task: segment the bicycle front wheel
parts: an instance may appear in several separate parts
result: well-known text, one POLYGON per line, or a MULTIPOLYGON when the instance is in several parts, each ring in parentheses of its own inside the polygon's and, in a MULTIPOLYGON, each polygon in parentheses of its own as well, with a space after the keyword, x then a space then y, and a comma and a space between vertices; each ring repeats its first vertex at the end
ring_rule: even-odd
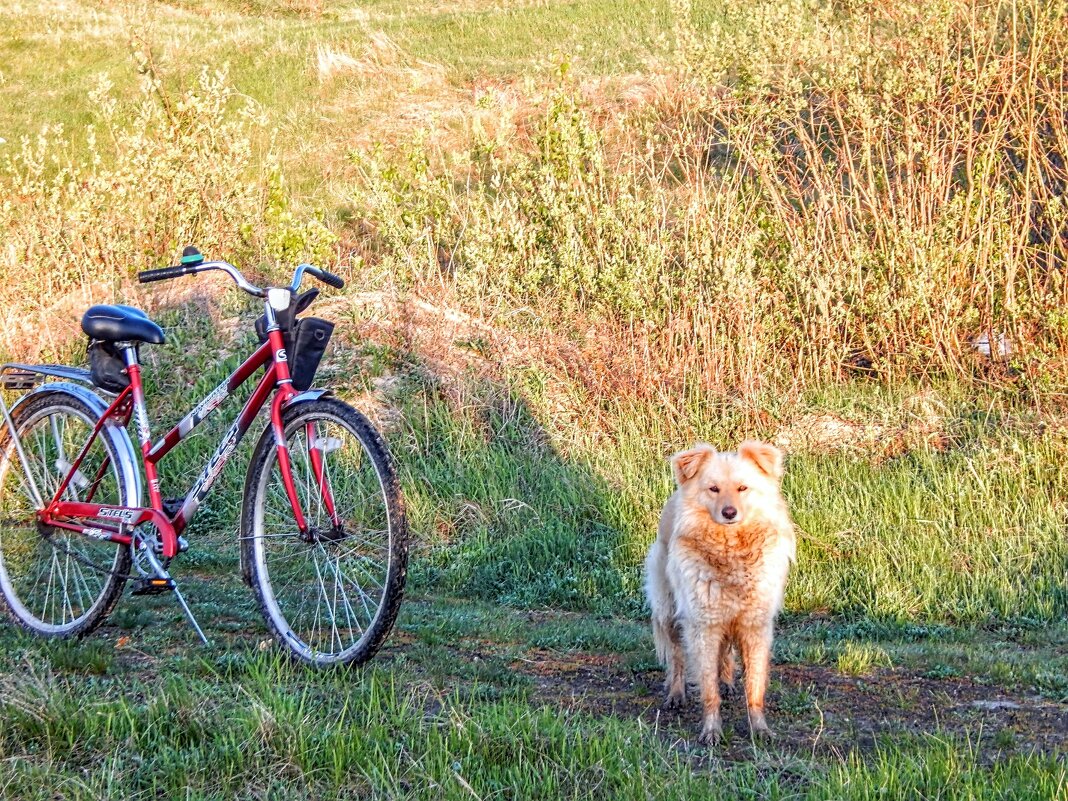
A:
POLYGON ((247 474, 241 532, 244 565, 268 626, 280 642, 301 661, 317 666, 366 662, 377 652, 393 624, 401 604, 407 564, 408 542, 404 505, 390 454, 379 434, 361 413, 337 399, 328 397, 298 404, 286 412, 283 423, 295 489, 308 527, 303 534, 298 528, 280 468, 278 450, 270 426, 258 442, 247 474))

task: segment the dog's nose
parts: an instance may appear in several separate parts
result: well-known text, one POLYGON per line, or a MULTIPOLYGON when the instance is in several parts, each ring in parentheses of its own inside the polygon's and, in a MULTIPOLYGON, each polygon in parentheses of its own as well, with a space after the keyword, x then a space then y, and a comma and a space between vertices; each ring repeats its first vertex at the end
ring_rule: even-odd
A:
POLYGON ((732 520, 736 517, 738 512, 736 508, 732 506, 727 506, 722 509, 722 514, 724 518, 728 520, 732 520))

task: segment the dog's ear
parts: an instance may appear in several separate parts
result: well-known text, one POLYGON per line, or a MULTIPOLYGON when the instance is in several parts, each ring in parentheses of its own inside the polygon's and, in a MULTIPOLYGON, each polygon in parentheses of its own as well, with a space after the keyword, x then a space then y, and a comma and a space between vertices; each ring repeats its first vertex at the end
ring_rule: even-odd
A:
POLYGON ((698 444, 694 448, 674 454, 670 459, 676 481, 680 487, 695 476, 707 458, 716 452, 710 445, 698 444))
POLYGON ((783 452, 771 444, 759 441, 751 440, 739 444, 738 453, 741 458, 749 460, 761 471, 777 481, 781 479, 783 474, 783 464, 784 456, 783 452))

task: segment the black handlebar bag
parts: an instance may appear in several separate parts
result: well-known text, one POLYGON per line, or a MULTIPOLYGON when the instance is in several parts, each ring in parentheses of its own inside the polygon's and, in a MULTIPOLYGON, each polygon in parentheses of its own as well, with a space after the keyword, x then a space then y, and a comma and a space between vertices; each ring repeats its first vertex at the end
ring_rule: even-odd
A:
POLYGON ((319 365, 325 352, 334 328, 334 324, 321 318, 309 317, 298 319, 286 337, 286 344, 289 367, 294 389, 301 392, 310 388, 319 365))
MULTIPOLYGON (((333 331, 335 324, 320 318, 309 317, 296 319, 296 315, 304 311, 319 294, 319 289, 311 289, 293 299, 288 308, 276 314, 276 319, 283 336, 293 387, 298 391, 304 391, 310 388, 333 331)), ((258 318, 255 323, 255 329, 260 342, 267 342, 267 320, 265 315, 258 318)))

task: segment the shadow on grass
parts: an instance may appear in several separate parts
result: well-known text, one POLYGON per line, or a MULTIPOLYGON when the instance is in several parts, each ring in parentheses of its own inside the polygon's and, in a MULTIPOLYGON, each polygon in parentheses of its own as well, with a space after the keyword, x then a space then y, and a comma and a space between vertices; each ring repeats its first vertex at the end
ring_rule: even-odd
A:
MULTIPOLYGON (((557 608, 642 615, 637 569, 621 558, 623 534, 607 522, 620 494, 587 466, 558 453, 522 394, 480 359, 479 368, 457 374, 409 341, 397 347, 373 341, 351 342, 342 332, 316 379, 316 386, 331 388, 362 411, 376 417, 368 401, 384 381, 390 388, 382 427, 398 465, 408 505, 413 542, 411 581, 417 591, 441 591, 528 609, 557 608)), ((205 303, 189 302, 158 311, 156 316, 167 332, 167 344, 144 352, 147 393, 154 434, 157 438, 242 362, 255 344, 245 319, 233 335, 205 303)), ((210 561, 229 561, 234 555, 236 528, 248 450, 259 435, 260 423, 255 423, 190 529, 196 552, 210 561)), ((181 495, 208 459, 248 391, 251 381, 162 464, 164 494, 181 495)))
POLYGON ((414 533, 424 547, 412 562, 417 586, 531 609, 554 608, 641 615, 642 599, 633 592, 635 580, 619 562, 622 534, 606 523, 605 506, 614 502, 614 490, 588 467, 556 451, 526 401, 502 378, 481 372, 458 377, 437 372, 415 352, 402 355, 404 377, 396 397, 404 422, 394 450, 402 469, 414 533))

